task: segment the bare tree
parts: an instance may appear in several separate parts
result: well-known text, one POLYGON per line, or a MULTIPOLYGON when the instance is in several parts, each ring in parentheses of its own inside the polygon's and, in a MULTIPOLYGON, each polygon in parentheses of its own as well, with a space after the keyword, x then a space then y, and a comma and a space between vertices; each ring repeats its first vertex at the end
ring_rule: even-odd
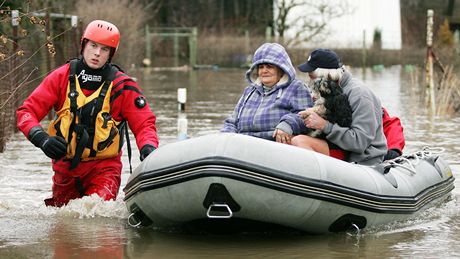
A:
POLYGON ((278 0, 274 2, 275 24, 275 31, 280 38, 280 41, 287 45, 296 45, 302 42, 307 42, 315 40, 321 40, 329 34, 328 24, 333 20, 346 15, 354 13, 354 9, 350 6, 348 1, 306 0, 278 0), (290 28, 295 29, 293 36, 287 38, 285 34, 290 28), (293 18, 293 10, 300 11, 303 13, 293 18))
POLYGON ((54 57, 56 53, 54 42, 61 37, 69 32, 72 29, 65 29, 52 35, 46 35, 47 31, 47 24, 45 20, 36 16, 36 13, 42 12, 45 8, 37 9, 32 9, 28 2, 22 3, 18 1, 9 5, 5 5, 5 1, 0 2, 0 111, 0 153, 4 151, 6 143, 12 133, 16 130, 15 111, 21 101, 41 79, 49 70, 40 73, 38 68, 39 64, 44 63, 39 52, 46 52, 47 56, 54 57))

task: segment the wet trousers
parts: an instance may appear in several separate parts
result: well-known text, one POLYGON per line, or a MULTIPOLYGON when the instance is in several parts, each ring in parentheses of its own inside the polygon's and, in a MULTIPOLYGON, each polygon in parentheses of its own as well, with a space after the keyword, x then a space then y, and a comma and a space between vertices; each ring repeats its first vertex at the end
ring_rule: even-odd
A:
POLYGON ((81 161, 76 168, 70 170, 70 161, 66 160, 53 161, 53 171, 54 171, 52 191, 52 198, 46 199, 44 203, 48 206, 53 206, 60 207, 67 204, 70 200, 96 194, 105 200, 115 200, 117 196, 121 182, 121 176, 122 166, 121 153, 117 157, 105 159, 89 161, 81 161))

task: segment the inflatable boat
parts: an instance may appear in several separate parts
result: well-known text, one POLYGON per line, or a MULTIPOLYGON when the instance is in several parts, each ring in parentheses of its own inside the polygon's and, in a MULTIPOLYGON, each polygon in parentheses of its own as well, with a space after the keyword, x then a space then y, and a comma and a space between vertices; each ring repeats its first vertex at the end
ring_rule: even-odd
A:
POLYGON ((126 205, 130 214, 127 222, 133 226, 150 226, 162 228, 176 227, 199 220, 207 220, 211 222, 223 222, 233 219, 245 220, 281 226, 311 233, 322 233, 346 231, 352 228, 360 229, 405 220, 414 216, 425 209, 441 202, 447 198, 454 187, 454 178, 448 163, 435 152, 426 149, 374 166, 366 166, 346 162, 305 149, 239 134, 221 133, 184 140, 165 145, 157 149, 136 168, 124 188, 126 205))

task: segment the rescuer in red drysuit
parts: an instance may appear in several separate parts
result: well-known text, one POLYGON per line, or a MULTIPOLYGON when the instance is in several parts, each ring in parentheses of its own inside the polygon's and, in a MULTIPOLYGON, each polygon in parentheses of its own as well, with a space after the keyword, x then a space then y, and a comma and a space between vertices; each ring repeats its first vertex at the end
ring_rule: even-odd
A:
POLYGON ((383 126, 384 134, 387 140, 388 151, 384 158, 386 160, 392 159, 398 157, 402 155, 402 151, 405 145, 405 140, 402 126, 399 117, 390 117, 386 109, 382 107, 383 116, 382 121, 383 119, 383 126))
POLYGON ((71 200, 87 195, 96 194, 105 200, 115 200, 120 187, 122 166, 121 157, 121 149, 129 126, 135 137, 141 161, 159 146, 156 130, 156 118, 137 83, 110 61, 119 46, 120 34, 116 26, 106 21, 96 20, 88 24, 82 36, 80 49, 82 57, 75 59, 51 72, 31 94, 17 110, 17 126, 31 142, 52 159, 53 177, 52 198, 44 200, 47 206, 64 206, 71 200), (56 118, 51 122, 46 133, 41 126, 40 122, 53 107, 56 112, 56 118))

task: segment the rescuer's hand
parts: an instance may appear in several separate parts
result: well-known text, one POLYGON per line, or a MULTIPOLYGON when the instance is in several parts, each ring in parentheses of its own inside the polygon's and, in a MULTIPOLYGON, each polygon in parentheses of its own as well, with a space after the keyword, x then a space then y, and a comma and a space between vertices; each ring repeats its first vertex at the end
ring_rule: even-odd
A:
POLYGON ((59 159, 65 156, 67 151, 67 144, 64 138, 58 136, 54 136, 50 137, 41 127, 33 127, 29 132, 29 140, 36 146, 42 149, 42 150, 49 158, 54 159, 59 159))
POLYGON ((384 160, 388 160, 393 159, 400 156, 401 154, 398 149, 390 149, 386 152, 388 153, 384 156, 384 160))
POLYGON ((149 144, 147 144, 143 146, 140 151, 140 161, 142 161, 151 153, 155 150, 155 147, 149 144))

